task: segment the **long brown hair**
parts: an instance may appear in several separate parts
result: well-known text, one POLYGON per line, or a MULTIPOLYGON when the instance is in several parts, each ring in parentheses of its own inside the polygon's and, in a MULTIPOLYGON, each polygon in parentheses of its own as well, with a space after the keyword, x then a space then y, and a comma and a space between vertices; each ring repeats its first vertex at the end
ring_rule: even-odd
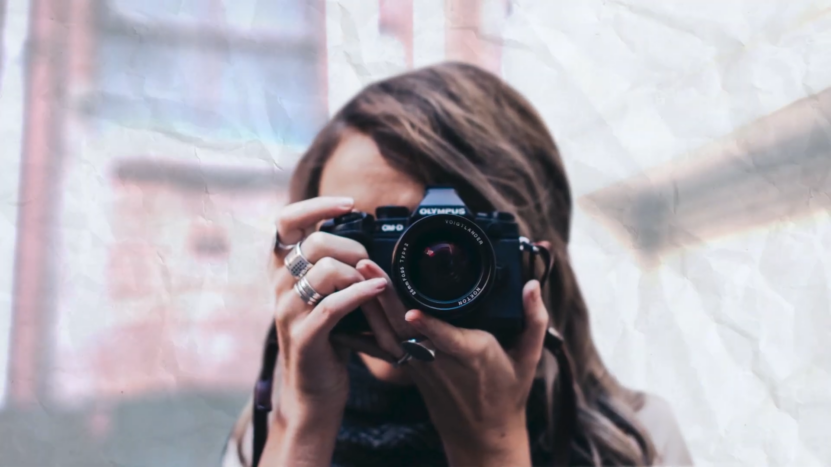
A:
POLYGON ((391 165, 425 184, 453 186, 469 207, 476 211, 507 211, 515 214, 525 237, 552 242, 555 267, 544 294, 553 324, 563 336, 574 365, 578 405, 577 440, 571 444, 576 458, 595 465, 650 465, 656 456, 650 437, 634 416, 643 403, 643 396, 623 387, 607 372, 592 341, 587 308, 580 292, 567 252, 572 204, 570 188, 559 152, 548 130, 535 110, 520 94, 494 75, 471 65, 456 63, 447 63, 417 70, 369 85, 341 109, 318 135, 296 168, 291 185, 291 202, 317 196, 322 168, 346 131, 356 131, 373 138, 383 156, 391 165))

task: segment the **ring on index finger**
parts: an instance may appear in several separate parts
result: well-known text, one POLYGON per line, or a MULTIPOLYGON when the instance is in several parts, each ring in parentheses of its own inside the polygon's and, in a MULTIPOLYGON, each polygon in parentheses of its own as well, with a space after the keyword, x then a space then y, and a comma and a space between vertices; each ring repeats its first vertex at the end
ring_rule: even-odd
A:
POLYGON ((289 245, 282 243, 279 231, 277 231, 275 235, 275 239, 274 252, 278 253, 282 251, 286 251, 292 249, 295 245, 293 244, 289 245))
POLYGON ((303 278, 313 265, 303 254, 301 249, 302 241, 295 244, 286 256, 284 261, 285 265, 293 277, 298 280, 303 278))

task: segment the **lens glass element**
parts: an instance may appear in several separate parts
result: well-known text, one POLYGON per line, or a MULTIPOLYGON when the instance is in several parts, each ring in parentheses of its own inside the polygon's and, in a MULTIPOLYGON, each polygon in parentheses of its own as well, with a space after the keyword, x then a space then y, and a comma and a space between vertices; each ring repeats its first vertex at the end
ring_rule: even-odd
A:
POLYGON ((458 232, 442 230, 433 231, 416 240, 410 260, 410 270, 413 287, 425 296, 435 301, 450 302, 465 297, 476 286, 482 275, 482 268, 480 255, 470 238, 466 238, 458 232))
POLYGON ((493 247, 485 231, 474 220, 451 214, 437 214, 423 217, 411 223, 396 242, 391 259, 391 277, 399 295, 407 306, 449 319, 463 316, 475 309, 490 292, 495 281, 496 260, 493 247))

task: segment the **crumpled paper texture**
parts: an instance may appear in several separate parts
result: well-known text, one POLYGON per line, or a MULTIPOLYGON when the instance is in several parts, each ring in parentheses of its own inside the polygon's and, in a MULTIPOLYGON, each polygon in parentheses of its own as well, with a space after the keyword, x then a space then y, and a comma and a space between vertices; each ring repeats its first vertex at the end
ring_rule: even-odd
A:
POLYGON ((564 158, 575 201, 570 253, 591 313, 593 336, 608 367, 626 385, 659 395, 670 403, 697 465, 831 465, 831 214, 831 1, 785 0, 580 0, 339 0, 17 0, 0 2, 0 141, 0 433, 1 465, 215 465, 229 429, 251 389, 273 300, 268 286, 273 219, 284 203, 292 166, 327 118, 368 82, 443 60, 469 61, 497 73, 529 99, 549 125, 564 158))

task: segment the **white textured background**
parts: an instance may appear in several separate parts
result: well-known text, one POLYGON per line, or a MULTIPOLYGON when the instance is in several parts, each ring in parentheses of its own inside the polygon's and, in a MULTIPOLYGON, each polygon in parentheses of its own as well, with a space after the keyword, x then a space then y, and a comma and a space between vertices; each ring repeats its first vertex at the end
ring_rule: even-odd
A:
MULTIPOLYGON (((477 18, 454 18, 450 8, 466 1, 413 0, 411 46, 384 27, 384 1, 324 1, 315 8, 321 15, 310 34, 325 39, 325 112, 332 113, 368 82, 446 59, 478 59, 447 47, 452 33, 474 24, 473 43, 498 55, 494 70, 521 91, 543 115, 560 147, 576 199, 570 251, 591 313, 594 337, 608 366, 625 384, 661 395, 670 402, 698 465, 831 465, 831 192, 831 99, 825 91, 831 87, 831 2, 799 0, 535 1, 470 0, 477 18), (659 229, 676 230, 670 246, 644 247, 643 225, 631 223, 626 202, 632 193, 646 193, 674 207, 659 229), (755 198, 783 208, 768 213, 752 203, 755 198), (705 214, 728 208, 722 217, 705 214)), ((49 1, 5 0, 0 98, 0 418, 2 465, 68 465, 111 462, 133 465, 200 465, 213 459, 254 378, 254 360, 261 337, 255 326, 269 314, 265 274, 272 219, 283 200, 282 191, 213 190, 208 176, 201 190, 118 185, 112 174, 123 160, 145 157, 216 173, 230 168, 272 175, 291 165, 308 140, 318 124, 287 103, 283 127, 267 106, 269 78, 251 71, 255 65, 225 56, 201 73, 187 73, 188 61, 174 54, 170 73, 144 79, 139 57, 117 66, 102 78, 89 70, 57 87, 64 96, 48 105, 61 119, 61 173, 53 216, 36 221, 50 233, 46 267, 52 279, 38 293, 50 299, 34 311, 22 311, 15 293, 21 210, 34 201, 21 198, 25 130, 38 97, 25 95, 32 83, 31 58, 44 50, 30 47, 37 9, 49 1), (228 79, 213 95, 233 103, 210 111, 223 115, 222 131, 188 128, 188 117, 168 118, 149 101, 190 102, 190 88, 210 85, 219 73, 228 79), (13 336, 30 324, 20 315, 46 309, 39 334, 47 357, 31 374, 13 369, 17 348, 13 336), (206 231, 226 239, 226 256, 199 260, 188 255, 187 239, 206 231), (130 101, 112 113, 85 110, 85 99, 103 87, 130 101), (168 401, 169 409, 120 419, 120 407, 168 401), (158 342, 124 344, 145 320, 158 342), (124 266, 111 266, 126 244, 139 259, 124 266), (181 431, 154 432, 172 418, 183 419, 181 431), (118 286, 152 291, 140 297, 120 297, 118 286), (241 312, 250 325, 224 331, 241 312), (34 390, 20 384, 20 377, 38 378, 34 390), (202 401, 177 413, 179 400, 202 401), (137 352, 156 356, 130 366, 137 352), (54 446, 34 454, 28 443, 54 446), (103 352, 115 360, 100 364, 103 352)), ((195 18, 224 30, 248 31, 254 43, 281 27, 287 41, 299 38, 289 1, 82 2, 73 0, 63 5, 112 4, 152 26, 134 35, 152 34, 155 20, 183 28, 195 18)), ((53 43, 83 22, 73 9, 46 19, 53 43)))

